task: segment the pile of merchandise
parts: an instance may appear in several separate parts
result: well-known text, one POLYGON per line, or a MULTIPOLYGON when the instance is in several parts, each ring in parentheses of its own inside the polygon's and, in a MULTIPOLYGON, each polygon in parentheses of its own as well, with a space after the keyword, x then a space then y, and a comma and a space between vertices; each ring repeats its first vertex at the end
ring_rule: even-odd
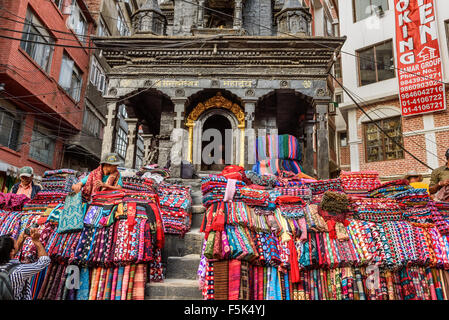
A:
POLYGON ((162 212, 161 211, 165 233, 179 235, 182 237, 190 230, 192 221, 192 215, 191 210, 192 200, 189 186, 176 185, 163 182, 159 186, 159 199, 162 212))
POLYGON ((309 182, 303 178, 286 188, 285 176, 278 182, 285 187, 257 186, 248 186, 243 179, 236 182, 219 175, 212 175, 202 180, 203 203, 207 207, 201 229, 205 236, 198 276, 204 299, 213 300, 229 299, 258 300, 447 300, 449 296, 449 204, 430 201, 419 188, 403 194, 394 191, 381 190, 401 184, 381 185, 377 173, 347 173, 337 179, 309 182), (242 193, 251 193, 253 197, 241 197, 242 193), (282 188, 289 190, 281 193, 282 188))
POLYGON ((369 193, 369 197, 374 198, 390 197, 395 195, 403 191, 414 188, 408 184, 408 180, 402 179, 398 179, 400 180, 389 181, 391 182, 386 182, 377 187, 370 190, 369 193))
POLYGON ((286 135, 270 135, 257 137, 255 147, 256 164, 254 165, 253 170, 255 172, 262 175, 277 175, 283 171, 289 171, 294 173, 298 173, 303 171, 300 164, 301 156, 301 148, 298 140, 295 136, 284 134, 286 135))
MULTIPOLYGON (((12 211, 0 210, 0 234, 10 234, 16 239, 25 228, 37 223, 41 235, 40 239, 52 261, 50 266, 32 278, 32 291, 34 299, 105 300, 119 300, 144 299, 145 282, 159 282, 163 280, 161 254, 165 239, 162 217, 157 194, 154 190, 153 183, 144 179, 137 179, 124 178, 124 189, 117 191, 102 191, 94 194, 90 203, 84 203, 80 193, 74 194, 70 192, 72 185, 78 179, 73 179, 75 172, 65 169, 45 173, 43 189, 33 200, 28 202, 22 211, 12 211), (65 285, 70 272, 75 265, 80 271, 81 281, 79 289, 72 289, 65 285)), ((28 237, 17 257, 22 262, 27 263, 37 261, 37 251, 28 237)))
POLYGON ((170 177, 170 173, 169 169, 164 168, 160 168, 157 164, 152 164, 154 165, 147 165, 141 168, 136 174, 138 177, 151 179, 155 181, 156 183, 160 183, 166 179, 170 177))
POLYGON ((40 192, 30 201, 24 206, 23 211, 24 211, 30 214, 37 214, 45 216, 48 216, 53 209, 57 207, 62 208, 66 197, 72 190, 71 189, 72 185, 77 182, 77 178, 78 172, 70 169, 61 169, 57 170, 46 171, 41 184, 42 188, 40 192))
POLYGON ((377 188, 382 184, 378 178, 378 173, 370 171, 356 172, 348 172, 342 171, 340 175, 342 182, 343 188, 346 193, 355 196, 367 197, 369 191, 377 188))

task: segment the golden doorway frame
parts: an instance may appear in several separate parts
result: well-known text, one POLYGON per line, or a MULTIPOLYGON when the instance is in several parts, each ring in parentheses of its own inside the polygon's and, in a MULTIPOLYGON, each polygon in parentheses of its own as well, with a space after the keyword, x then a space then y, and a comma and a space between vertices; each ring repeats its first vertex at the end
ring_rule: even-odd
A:
POLYGON ((188 160, 193 164, 193 128, 195 123, 200 116, 206 111, 212 108, 219 108, 226 109, 230 111, 234 114, 237 119, 238 123, 238 127, 240 130, 240 154, 239 165, 243 167, 244 165, 244 152, 245 130, 245 114, 241 107, 237 104, 229 100, 222 96, 221 92, 217 92, 217 94, 203 103, 198 103, 196 107, 192 110, 186 120, 185 124, 189 129, 188 156, 188 160))

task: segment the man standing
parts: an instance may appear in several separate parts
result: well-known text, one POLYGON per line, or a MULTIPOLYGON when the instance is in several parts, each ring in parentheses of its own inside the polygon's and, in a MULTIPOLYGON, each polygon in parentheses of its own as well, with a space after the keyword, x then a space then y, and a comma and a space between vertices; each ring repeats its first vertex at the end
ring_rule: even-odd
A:
MULTIPOLYGON (((449 149, 448 149, 445 154, 447 160, 446 164, 432 171, 430 185, 429 184, 429 189, 431 194, 442 193, 447 189, 449 189, 449 149)), ((446 202, 449 199, 445 199, 446 202)), ((440 198, 441 200, 441 197, 437 197, 440 198)))
POLYGON ((32 168, 27 166, 26 167, 22 167, 19 172, 19 174, 21 182, 14 185, 12 188, 11 192, 17 194, 23 194, 27 196, 28 198, 33 199, 37 193, 41 190, 40 186, 34 184, 33 179, 34 173, 32 168))

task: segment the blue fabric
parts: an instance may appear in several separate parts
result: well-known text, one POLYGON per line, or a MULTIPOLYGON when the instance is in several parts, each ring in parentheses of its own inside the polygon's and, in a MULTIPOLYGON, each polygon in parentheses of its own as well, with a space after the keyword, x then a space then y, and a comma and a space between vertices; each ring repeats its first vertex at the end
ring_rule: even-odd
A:
MULTIPOLYGON (((87 183, 88 177, 89 176, 85 176, 80 182, 81 182, 83 186, 87 183)), ((119 172, 119 176, 118 185, 123 187, 122 177, 120 173, 119 172)), ((102 180, 103 183, 105 183, 109 177, 109 175, 103 175, 102 180)), ((89 175, 90 176, 91 172, 89 175)))
POLYGON ((71 232, 82 230, 84 225, 83 222, 84 215, 82 203, 82 198, 81 193, 76 193, 67 195, 65 201, 63 210, 59 219, 59 223, 57 231, 58 233, 71 232))
POLYGON ((88 300, 89 296, 89 269, 87 268, 81 268, 80 273, 80 287, 78 291, 77 290, 76 300, 88 300))

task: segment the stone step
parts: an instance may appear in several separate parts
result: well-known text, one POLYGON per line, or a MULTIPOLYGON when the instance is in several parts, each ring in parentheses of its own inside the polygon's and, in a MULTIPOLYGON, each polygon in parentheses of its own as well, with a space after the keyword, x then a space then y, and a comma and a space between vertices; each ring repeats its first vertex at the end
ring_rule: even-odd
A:
POLYGON ((190 254, 182 257, 178 257, 170 256, 168 257, 166 278, 183 279, 187 279, 192 280, 196 279, 196 274, 199 266, 200 260, 200 254, 190 254))
POLYGON ((204 234, 199 231, 199 227, 195 229, 191 229, 191 231, 187 233, 186 234, 184 239, 185 241, 185 249, 184 253, 185 255, 196 254, 201 254, 202 247, 204 236, 204 234))
POLYGON ((147 283, 145 293, 145 299, 148 300, 202 300, 202 295, 197 280, 175 279, 166 279, 160 283, 152 282, 154 283, 147 283))
POLYGON ((203 220, 204 214, 205 213, 200 213, 202 214, 193 214, 192 216, 192 220, 191 229, 200 228, 203 220))
POLYGON ((192 214, 204 214, 206 211, 206 206, 205 208, 202 204, 200 205, 192 205, 192 214))

